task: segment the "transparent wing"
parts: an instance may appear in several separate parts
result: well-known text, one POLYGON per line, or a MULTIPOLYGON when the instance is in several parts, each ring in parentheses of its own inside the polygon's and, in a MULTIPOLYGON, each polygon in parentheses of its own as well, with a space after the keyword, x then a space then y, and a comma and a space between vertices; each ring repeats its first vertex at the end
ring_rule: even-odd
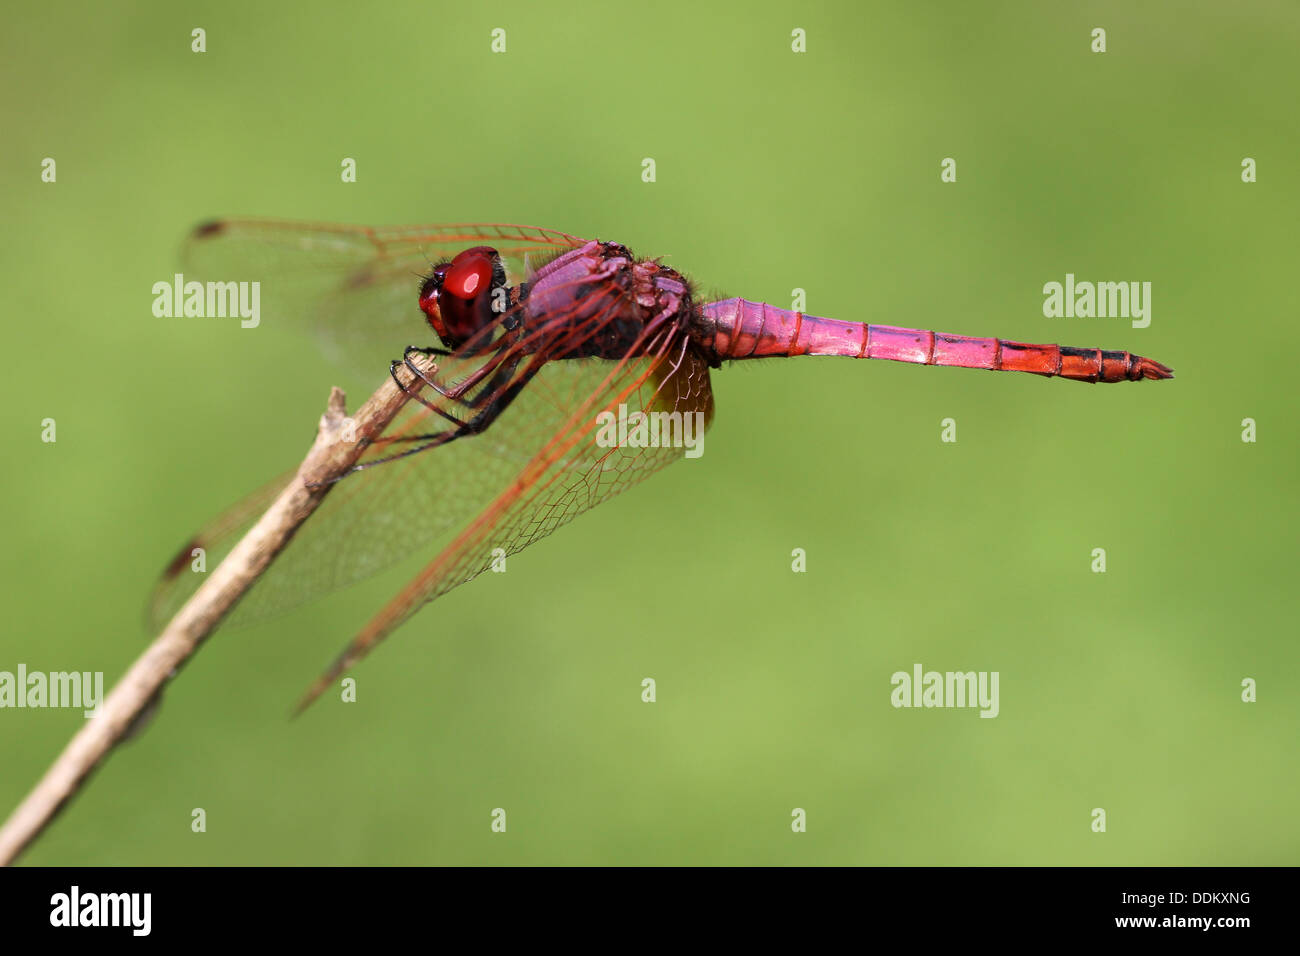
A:
POLYGON ((490 245, 503 256, 512 285, 527 278, 537 267, 557 254, 582 245, 585 240, 541 227, 501 224, 461 224, 394 227, 372 227, 248 219, 222 219, 199 226, 186 241, 182 262, 186 280, 260 282, 260 328, 309 331, 331 361, 376 381, 406 345, 427 343, 433 338, 418 307, 418 284, 434 265, 473 245, 490 245))
MULTIPOLYGON (((619 447, 602 444, 596 429, 600 411, 636 410, 700 414, 687 438, 711 421, 713 408, 707 367, 681 336, 674 335, 660 343, 655 354, 615 361, 591 358, 546 363, 521 397, 484 433, 355 473, 338 483, 276 561, 231 613, 226 626, 248 625, 367 577, 415 553, 438 554, 430 568, 443 567, 421 592, 404 598, 402 620, 426 601, 473 577, 491 562, 493 548, 512 554, 683 455, 683 447, 619 447)), ((272 481, 208 524, 184 546, 157 583, 150 605, 150 622, 156 631, 169 620, 254 523, 295 473, 291 472, 272 481), (204 569, 196 569, 193 551, 204 549, 204 569)), ((407 437, 441 429, 443 423, 433 411, 412 401, 384 435, 392 441, 367 449, 363 462, 392 453, 407 437)))
MULTIPOLYGON (((552 385, 567 392, 558 420, 549 414, 543 426, 534 410, 515 418, 507 432, 496 437, 521 450, 535 443, 515 439, 544 431, 550 438, 526 460, 476 474, 472 508, 456 508, 456 531, 445 540, 435 558, 358 635, 303 698, 300 709, 316 698, 331 682, 425 604, 490 568, 495 553, 513 554, 683 456, 683 447, 662 444, 640 446, 630 430, 625 445, 610 444, 610 422, 634 419, 634 413, 668 416, 648 433, 671 434, 675 426, 683 439, 700 434, 712 420, 713 405, 708 366, 684 334, 675 328, 657 334, 652 328, 645 334, 645 353, 618 361, 591 359, 555 363, 567 378, 552 385), (467 525, 459 520, 473 514, 467 525)), ((399 541, 405 528, 394 532, 399 541)))
POLYGON ((152 632, 157 632, 168 622, 201 584, 208 570, 217 566, 235 545, 251 528, 280 493, 296 475, 296 469, 274 479, 211 520, 186 542, 167 566, 153 590, 146 614, 146 626, 152 632))

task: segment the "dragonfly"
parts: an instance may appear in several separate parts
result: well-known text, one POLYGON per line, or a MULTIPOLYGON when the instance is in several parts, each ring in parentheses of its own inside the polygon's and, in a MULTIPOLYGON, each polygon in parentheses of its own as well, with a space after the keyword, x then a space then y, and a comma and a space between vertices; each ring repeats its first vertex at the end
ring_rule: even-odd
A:
MULTIPOLYGON (((714 418, 711 372, 725 362, 810 356, 835 356, 1032 374, 1097 384, 1173 378, 1170 367, 1127 351, 1033 344, 823 318, 736 297, 703 302, 690 280, 659 258, 638 257, 619 242, 585 239, 547 228, 501 224, 372 227, 226 218, 197 227, 186 243, 186 268, 214 279, 261 281, 264 323, 316 333, 327 352, 375 374, 382 365, 411 398, 386 430, 369 441, 356 465, 334 484, 315 513, 231 613, 228 624, 249 624, 359 581, 405 558, 422 555, 429 561, 353 638, 299 701, 304 708, 423 606, 686 455, 692 423, 702 435, 714 418), (409 347, 396 359, 394 342, 414 338, 422 323, 438 344, 409 347)), ((160 577, 150 605, 151 622, 160 627, 197 590, 204 577, 190 557, 203 548, 204 564, 222 559, 296 474, 289 471, 221 514, 190 539, 160 577)))

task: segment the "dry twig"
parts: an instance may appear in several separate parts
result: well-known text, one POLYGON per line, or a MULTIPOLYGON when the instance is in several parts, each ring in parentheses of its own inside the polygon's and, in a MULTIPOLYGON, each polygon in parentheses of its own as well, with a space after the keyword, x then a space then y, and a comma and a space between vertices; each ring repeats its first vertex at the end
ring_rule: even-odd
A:
POLYGON ((87 721, 0 830, 0 866, 9 864, 37 837, 156 698, 165 683, 190 658, 245 593, 256 582, 333 486, 329 482, 345 473, 357 460, 366 446, 360 439, 380 436, 411 397, 389 379, 352 418, 354 429, 345 434, 345 397, 341 389, 333 389, 315 441, 293 480, 106 696, 97 715, 87 721))

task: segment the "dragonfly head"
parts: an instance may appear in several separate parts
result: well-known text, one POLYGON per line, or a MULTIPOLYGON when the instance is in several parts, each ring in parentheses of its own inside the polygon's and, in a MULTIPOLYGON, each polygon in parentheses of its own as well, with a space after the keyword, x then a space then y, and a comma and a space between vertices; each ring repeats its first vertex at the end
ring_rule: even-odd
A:
POLYGON ((448 349, 456 350, 490 326, 505 312, 509 302, 504 265, 496 250, 484 245, 462 251, 448 262, 438 264, 424 281, 420 290, 419 304, 433 330, 448 349))

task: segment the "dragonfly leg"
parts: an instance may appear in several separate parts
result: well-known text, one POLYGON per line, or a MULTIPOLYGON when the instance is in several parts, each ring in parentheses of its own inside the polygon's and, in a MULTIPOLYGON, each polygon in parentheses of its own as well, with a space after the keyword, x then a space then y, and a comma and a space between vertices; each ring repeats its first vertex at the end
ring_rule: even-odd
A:
POLYGON ((454 354, 442 348, 408 346, 405 350, 401 361, 393 361, 390 365, 390 375, 403 392, 418 400, 426 407, 457 425, 462 423, 425 399, 409 390, 409 383, 403 383, 397 376, 396 371, 399 364, 404 364, 414 377, 445 398, 465 404, 472 408, 482 405, 487 389, 473 400, 465 401, 463 397, 467 391, 475 387, 489 375, 498 372, 508 361, 511 375, 522 355, 510 347, 502 348, 464 380, 451 387, 444 387, 432 379, 411 361, 411 354, 450 356, 454 354))
MULTIPOLYGON (((504 384, 514 376, 517 360, 509 365, 499 367, 489 386, 472 401, 482 404, 474 416, 452 428, 424 435, 381 437, 373 440, 371 444, 394 442, 424 442, 417 447, 355 465, 348 471, 325 484, 336 483, 351 474, 408 457, 446 444, 457 439, 483 433, 505 411, 541 368, 544 362, 536 359, 512 382, 504 384)), ((466 403, 471 409, 477 406, 466 403)))
POLYGON ((418 369, 409 359, 409 354, 413 351, 428 354, 450 355, 447 351, 442 349, 424 349, 408 346, 402 361, 395 360, 390 363, 390 376, 404 393, 418 401, 427 408, 458 426, 463 425, 462 421, 417 393, 410 390, 410 383, 403 383, 397 374, 398 367, 404 364, 420 381, 445 397, 449 397, 448 392, 418 369))
MULTIPOLYGON (((513 371, 522 355, 513 345, 507 345, 493 353, 491 357, 462 381, 450 387, 444 387, 433 381, 412 363, 409 356, 412 352, 426 353, 425 349, 410 346, 404 351, 403 362, 414 376, 446 398, 460 401, 466 393, 490 375, 495 374, 506 362, 513 371)), ((437 350, 444 355, 450 355, 444 350, 437 350)))
MULTIPOLYGON (((409 360, 412 353, 426 356, 450 357, 452 353, 445 349, 437 347, 427 347, 407 346, 403 353, 403 357, 401 361, 413 374, 428 386, 446 397, 446 391, 409 360)), ((391 366, 395 367, 400 362, 394 361, 391 366)))

